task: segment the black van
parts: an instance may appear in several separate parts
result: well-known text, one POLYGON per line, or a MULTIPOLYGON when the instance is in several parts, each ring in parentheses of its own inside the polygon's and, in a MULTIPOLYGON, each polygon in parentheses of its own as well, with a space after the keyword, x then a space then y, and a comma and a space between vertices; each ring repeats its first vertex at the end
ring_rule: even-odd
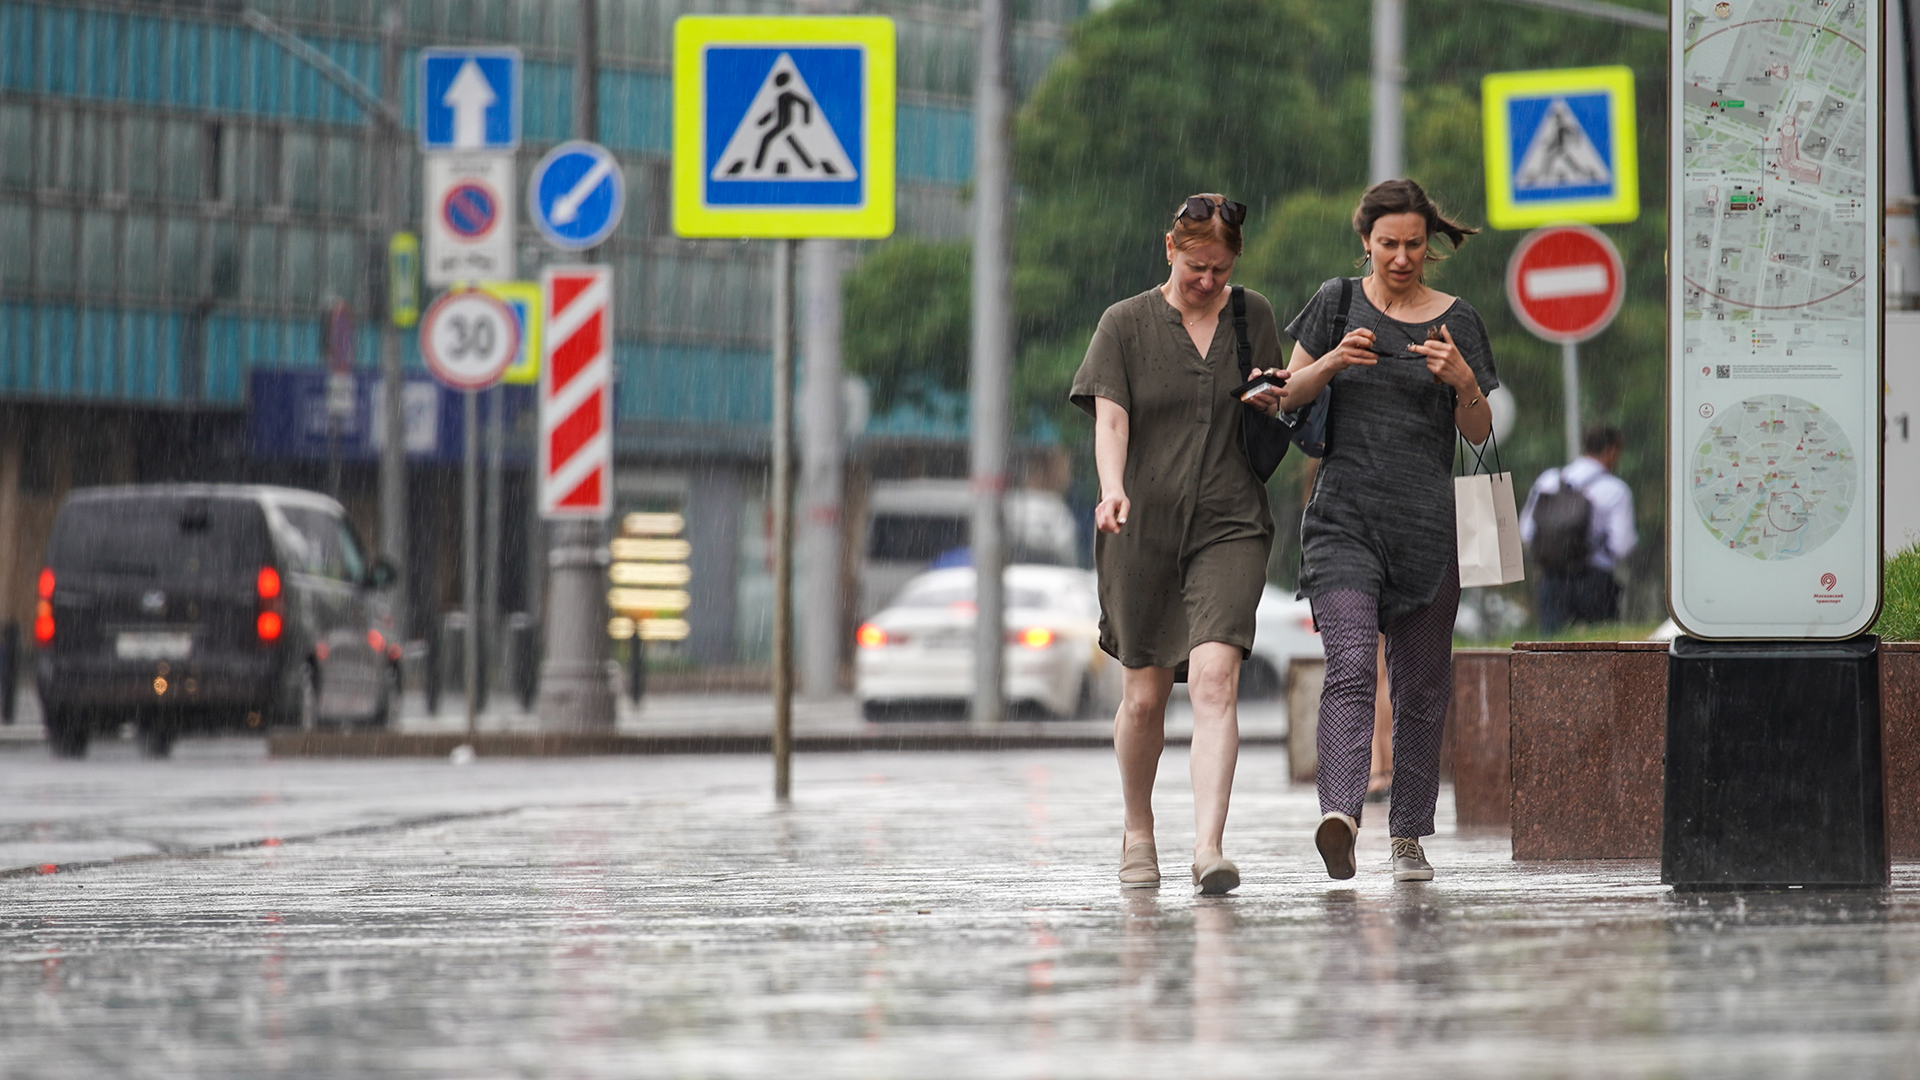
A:
POLYGON ((396 578, 390 563, 367 559, 339 503, 318 494, 286 488, 229 485, 154 485, 81 490, 69 496, 59 512, 38 582, 36 676, 50 745, 61 756, 82 757, 91 735, 133 721, 149 754, 164 755, 182 731, 336 722, 386 723, 395 697, 400 649, 382 633, 383 591, 396 578))

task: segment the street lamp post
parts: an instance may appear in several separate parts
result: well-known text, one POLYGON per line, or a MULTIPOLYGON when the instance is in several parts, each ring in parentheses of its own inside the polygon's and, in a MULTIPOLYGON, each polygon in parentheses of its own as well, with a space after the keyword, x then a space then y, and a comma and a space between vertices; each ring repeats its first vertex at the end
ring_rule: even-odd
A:
POLYGON ((1008 384, 1012 354, 1010 117, 1012 96, 1012 10, 1009 0, 981 0, 979 55, 975 96, 975 219, 971 391, 971 484, 975 502, 970 543, 976 574, 975 678, 972 721, 989 727, 1005 720, 1003 570, 1006 554, 1003 511, 1009 441, 1008 384))

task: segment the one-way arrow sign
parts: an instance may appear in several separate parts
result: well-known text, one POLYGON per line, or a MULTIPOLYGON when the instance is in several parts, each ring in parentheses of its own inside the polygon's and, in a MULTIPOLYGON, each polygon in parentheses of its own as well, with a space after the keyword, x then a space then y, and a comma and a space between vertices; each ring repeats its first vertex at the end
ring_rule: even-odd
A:
POLYGON ((486 111, 498 101, 491 85, 481 72, 477 63, 469 58, 460 68, 453 83, 442 97, 443 104, 452 109, 454 114, 454 148, 459 149, 483 149, 486 143, 486 111))
POLYGON ((440 48, 423 50, 420 57, 420 137, 423 150, 516 150, 520 140, 521 56, 514 48, 440 48))

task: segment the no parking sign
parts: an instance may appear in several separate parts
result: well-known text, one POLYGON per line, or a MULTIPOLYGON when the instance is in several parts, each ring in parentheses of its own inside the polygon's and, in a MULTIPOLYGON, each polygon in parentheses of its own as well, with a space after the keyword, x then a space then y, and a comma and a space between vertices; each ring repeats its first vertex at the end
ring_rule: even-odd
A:
POLYGON ((511 154, 430 154, 426 160, 426 203, 424 210, 426 247, 425 278, 429 285, 446 286, 460 282, 509 280, 514 277, 514 179, 511 154))

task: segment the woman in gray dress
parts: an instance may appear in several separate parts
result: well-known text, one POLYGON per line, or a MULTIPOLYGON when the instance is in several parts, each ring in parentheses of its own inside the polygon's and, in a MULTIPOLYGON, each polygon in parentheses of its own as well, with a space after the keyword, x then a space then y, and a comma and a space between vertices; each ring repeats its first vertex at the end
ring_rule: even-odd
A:
POLYGON ((1323 815, 1314 839, 1331 878, 1346 879, 1355 874, 1355 847, 1369 775, 1376 688, 1376 644, 1383 633, 1392 693, 1394 774, 1389 819, 1392 874, 1399 881, 1432 879, 1419 839, 1433 832, 1442 727, 1451 689, 1451 642, 1459 595, 1452 471, 1456 432, 1478 446, 1488 438, 1492 421, 1485 395, 1499 385, 1483 323, 1467 301, 1431 288, 1423 281, 1436 235, 1456 246, 1474 232, 1446 218, 1415 181, 1394 179, 1365 193, 1352 220, 1371 274, 1327 282, 1286 329, 1294 339, 1284 408, 1302 412, 1329 386, 1327 446, 1302 523, 1302 593, 1311 599, 1327 662, 1318 729, 1318 790, 1323 815))
MULTIPOLYGON (((1197 820, 1192 879, 1203 894, 1223 894, 1239 885, 1239 869, 1223 855, 1223 835, 1238 746, 1236 703, 1240 665, 1250 649, 1274 529, 1263 483, 1255 475, 1241 443, 1241 422, 1250 405, 1272 416, 1279 407, 1278 393, 1266 390, 1245 405, 1232 393, 1242 381, 1227 282, 1242 246, 1243 205, 1211 193, 1186 199, 1165 238, 1168 281, 1106 310, 1069 391, 1072 402, 1095 417, 1095 456, 1100 482, 1095 553, 1101 609, 1101 646, 1123 665, 1123 697, 1114 722, 1125 809, 1120 882, 1134 887, 1160 884, 1151 795, 1164 738, 1164 711, 1172 685, 1185 672, 1195 716, 1190 764, 1197 820)), ((1255 371, 1278 369, 1280 358, 1277 322, 1267 299, 1246 290, 1247 329, 1255 371)))

